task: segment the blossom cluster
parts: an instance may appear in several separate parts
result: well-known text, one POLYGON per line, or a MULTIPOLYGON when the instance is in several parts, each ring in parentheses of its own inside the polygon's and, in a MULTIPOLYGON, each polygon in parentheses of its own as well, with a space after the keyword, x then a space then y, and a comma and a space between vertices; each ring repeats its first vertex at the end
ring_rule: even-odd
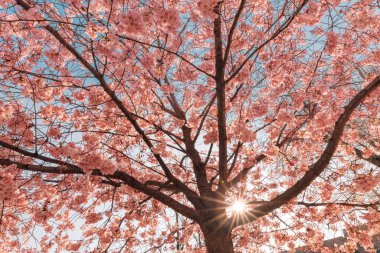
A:
POLYGON ((102 214, 98 213, 91 212, 93 213, 89 213, 86 217, 86 222, 87 224, 91 224, 96 223, 102 219, 102 214))
POLYGON ((181 68, 175 75, 175 77, 177 80, 181 80, 182 82, 186 82, 191 81, 197 78, 197 73, 190 68, 188 67, 183 67, 185 68, 181 68))
POLYGON ((177 11, 173 8, 168 8, 170 9, 158 11, 157 15, 157 19, 161 25, 161 26, 166 27, 169 29, 167 30, 175 31, 179 28, 181 24, 177 11))
POLYGON ((198 9, 201 15, 207 18, 215 18, 216 14, 214 12, 214 8, 215 6, 218 2, 218 0, 202 0, 197 3, 198 9))
POLYGON ((60 137, 60 129, 57 127, 52 127, 50 128, 49 128, 47 132, 47 136, 52 138, 57 139, 60 137))
POLYGON ((131 10, 127 13, 123 13, 120 18, 121 23, 126 26, 127 30, 131 33, 141 33, 145 31, 145 26, 143 17, 139 11, 135 10, 131 10))
POLYGON ((380 180, 380 175, 375 176, 371 175, 363 175, 361 176, 360 176, 354 180, 354 187, 356 191, 361 192, 368 192, 370 191, 379 184, 380 180))
POLYGON ((90 172, 91 170, 98 169, 103 173, 106 174, 113 174, 116 169, 116 167, 113 162, 108 159, 104 158, 102 155, 98 154, 87 154, 82 156, 80 161, 79 163, 81 168, 85 170, 86 172, 90 172))
POLYGON ((335 32, 331 31, 326 33, 326 49, 325 47, 326 53, 332 54, 338 43, 338 36, 335 32))
POLYGON ((14 171, 16 167, 15 165, 10 165, 0 171, 0 200, 3 201, 10 201, 14 200, 19 196, 20 192, 18 187, 15 181, 15 177, 12 171, 14 171))
POLYGON ((308 7, 305 12, 306 13, 303 13, 297 17, 297 22, 295 22, 299 25, 308 25, 310 26, 314 25, 321 19, 323 12, 321 9, 321 5, 319 3, 315 2, 310 2, 310 3, 308 7))
POLYGON ((169 32, 175 32, 181 26, 181 22, 176 9, 172 8, 164 9, 157 10, 155 14, 139 11, 141 10, 130 10, 126 13, 122 13, 120 16, 121 27, 125 27, 128 32, 132 34, 141 34, 145 32, 153 26, 154 22, 161 28, 169 32))
POLYGON ((92 39, 96 39, 99 33, 103 34, 107 32, 107 27, 102 25, 103 24, 96 24, 92 22, 88 22, 87 27, 86 25, 86 30, 85 30, 88 36, 92 39))

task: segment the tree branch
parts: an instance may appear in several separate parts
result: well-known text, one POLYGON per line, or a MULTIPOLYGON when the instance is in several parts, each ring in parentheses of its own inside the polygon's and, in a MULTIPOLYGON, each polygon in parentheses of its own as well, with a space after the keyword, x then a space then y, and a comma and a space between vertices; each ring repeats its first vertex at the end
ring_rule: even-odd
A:
POLYGON ((226 183, 226 188, 229 189, 233 187, 240 182, 243 178, 247 176, 248 172, 253 168, 253 166, 263 160, 266 156, 265 154, 261 154, 257 156, 256 157, 254 160, 254 165, 244 168, 230 181, 226 183))
POLYGON ((302 178, 297 181, 294 185, 268 202, 257 207, 250 212, 251 215, 245 220, 239 220, 231 221, 231 228, 254 221, 263 216, 287 203, 287 202, 296 197, 302 192, 322 173, 329 163, 337 148, 345 127, 345 126, 354 110, 358 107, 360 103, 380 86, 380 76, 377 76, 374 80, 369 83, 365 88, 355 95, 347 105, 335 124, 331 137, 319 159, 314 164, 309 167, 309 169, 302 178))
POLYGON ((223 68, 225 67, 228 59, 228 54, 229 54, 232 43, 233 36, 235 28, 236 28, 241 14, 244 8, 244 6, 246 2, 246 0, 241 0, 238 10, 234 18, 234 20, 229 32, 228 37, 227 43, 224 55, 223 64, 223 68))
MULTIPOLYGON (((137 132, 141 135, 143 140, 150 149, 158 162, 164 171, 169 180, 176 184, 192 203, 198 201, 198 194, 189 188, 172 174, 164 161, 160 155, 153 152, 153 145, 145 133, 141 128, 133 116, 131 112, 129 112, 123 104, 121 100, 117 97, 113 90, 110 89, 105 80, 102 74, 93 67, 88 61, 84 59, 82 55, 61 36, 54 28, 49 25, 43 27, 52 35, 71 53, 97 78, 100 83, 100 85, 126 117, 131 124, 137 132)), ((29 9, 29 6, 22 0, 16 0, 17 3, 25 9, 29 9)))
MULTIPOLYGON (((164 204, 186 217, 196 221, 199 219, 197 211, 179 202, 155 189, 152 189, 145 185, 135 178, 126 173, 121 171, 117 171, 112 175, 106 175, 102 174, 100 170, 95 169, 91 172, 93 176, 97 176, 121 180, 125 184, 132 188, 141 192, 149 196, 154 198, 164 204)), ((15 164, 19 169, 27 171, 49 174, 68 175, 66 174, 79 175, 85 175, 85 172, 79 167, 75 165, 71 165, 68 167, 64 165, 60 166, 49 166, 28 164, 12 161, 9 159, 0 159, 0 165, 7 166, 15 164)))
POLYGON ((215 65, 215 78, 216 86, 217 108, 218 128, 219 154, 219 181, 218 188, 224 189, 224 185, 227 180, 227 162, 228 164, 227 143, 226 118, 226 108, 225 89, 223 57, 223 50, 221 20, 220 14, 221 2, 220 2, 214 7, 214 12, 217 16, 214 21, 214 27, 213 31, 214 35, 215 65))
POLYGON ((380 167, 380 156, 375 154, 373 154, 369 157, 367 158, 363 157, 363 151, 359 150, 361 149, 355 148, 354 149, 356 154, 359 158, 364 160, 372 164, 378 166, 376 167, 380 167))

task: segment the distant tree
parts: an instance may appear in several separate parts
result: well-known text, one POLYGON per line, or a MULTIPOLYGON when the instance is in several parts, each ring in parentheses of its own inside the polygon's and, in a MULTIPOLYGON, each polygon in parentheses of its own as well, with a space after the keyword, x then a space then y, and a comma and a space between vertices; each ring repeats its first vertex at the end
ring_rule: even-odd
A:
POLYGON ((171 252, 256 252, 291 251, 300 245, 315 251, 322 249, 324 231, 346 229, 349 239, 340 249, 344 252, 354 251, 357 241, 368 249, 372 247, 371 236, 380 226, 379 162, 380 130, 380 72, 380 14, 378 1, 302 0, 289 1, 201 0, 197 2, 184 0, 2 0, 0 4, 0 246, 1 252, 63 252, 171 252), (365 225, 367 230, 357 230, 358 225, 365 225))

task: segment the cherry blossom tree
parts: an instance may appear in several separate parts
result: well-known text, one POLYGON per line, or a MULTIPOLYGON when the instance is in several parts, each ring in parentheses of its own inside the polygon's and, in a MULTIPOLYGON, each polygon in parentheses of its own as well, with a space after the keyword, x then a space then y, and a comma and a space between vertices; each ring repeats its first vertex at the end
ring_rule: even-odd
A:
POLYGON ((203 0, 197 2, 186 0, 3 0, 0 4, 0 246, 1 252, 172 252, 262 252, 291 251, 300 246, 325 252, 351 252, 359 242, 368 250, 372 249, 371 237, 380 228, 380 155, 380 95, 380 14, 378 1, 304 0, 287 1, 203 0), (325 231, 337 231, 346 228, 349 240, 338 249, 323 249, 322 244, 325 231))

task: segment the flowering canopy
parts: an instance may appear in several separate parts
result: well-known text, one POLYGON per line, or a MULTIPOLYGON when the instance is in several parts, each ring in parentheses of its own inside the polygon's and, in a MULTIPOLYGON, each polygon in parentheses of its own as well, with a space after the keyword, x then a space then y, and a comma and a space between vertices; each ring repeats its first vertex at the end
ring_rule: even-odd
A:
POLYGON ((324 233, 347 229, 350 240, 339 249, 348 253, 359 243, 368 249, 372 247, 371 236, 379 232, 380 132, 380 92, 379 5, 377 1, 305 0, 288 1, 204 0, 197 2, 189 0, 45 0, 2 0, 0 7, 0 251, 46 252, 50 250, 82 252, 145 252, 180 250, 187 252, 231 252, 237 249, 252 252, 293 250, 299 245, 314 250, 321 249, 324 233), (243 212, 227 215, 228 205, 236 198, 246 201, 243 212))

